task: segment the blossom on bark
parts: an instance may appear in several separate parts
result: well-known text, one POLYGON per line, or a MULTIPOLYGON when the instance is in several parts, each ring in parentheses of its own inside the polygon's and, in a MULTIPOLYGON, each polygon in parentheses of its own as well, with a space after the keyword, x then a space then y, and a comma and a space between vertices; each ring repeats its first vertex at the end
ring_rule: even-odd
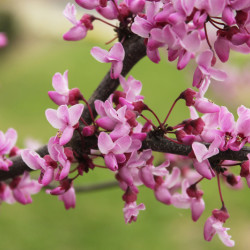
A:
POLYGON ((83 111, 84 107, 82 104, 77 104, 69 108, 65 105, 61 105, 57 110, 51 109, 47 109, 45 113, 47 119, 51 125, 55 128, 59 129, 58 133, 56 137, 56 138, 61 146, 64 145, 70 141, 73 135, 73 133, 77 125, 83 111))

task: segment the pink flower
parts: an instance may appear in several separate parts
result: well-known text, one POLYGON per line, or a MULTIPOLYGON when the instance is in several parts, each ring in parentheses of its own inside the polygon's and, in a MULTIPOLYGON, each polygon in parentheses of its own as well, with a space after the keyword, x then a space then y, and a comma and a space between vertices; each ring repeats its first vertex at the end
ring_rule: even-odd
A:
POLYGON ((218 81, 223 81, 225 80, 227 76, 226 73, 220 70, 216 69, 212 67, 213 53, 211 50, 205 50, 207 51, 203 51, 197 58, 196 61, 198 65, 195 71, 193 79, 193 86, 195 86, 199 88, 199 86, 202 80, 206 77, 212 78, 218 81))
POLYGON ((77 104, 69 108, 65 105, 60 106, 57 110, 51 109, 47 109, 45 113, 47 119, 51 125, 55 128, 59 129, 58 136, 57 134, 57 139, 59 139, 59 143, 60 145, 64 145, 70 141, 73 135, 74 130, 76 125, 77 125, 83 111, 84 107, 82 104, 77 104))
POLYGON ((14 198, 19 202, 25 205, 32 202, 31 195, 31 194, 35 194, 39 192, 42 186, 43 185, 38 184, 37 181, 33 180, 30 180, 30 177, 28 172, 25 172, 23 176, 21 177, 16 177, 10 184, 11 190, 12 188, 14 198))
POLYGON ((113 171, 116 171, 118 168, 118 163, 122 163, 125 162, 126 158, 124 154, 125 153, 132 152, 139 149, 141 147, 141 143, 139 146, 137 143, 133 143, 133 140, 128 136, 121 137, 114 142, 113 142, 111 138, 107 133, 103 132, 102 131, 98 137, 98 147, 101 153, 105 155, 104 158, 106 166, 113 171))
POLYGON ((58 171, 55 178, 57 180, 63 180, 64 178, 68 176, 70 169, 71 164, 66 155, 64 151, 64 147, 58 144, 54 144, 55 138, 53 137, 49 139, 48 146, 48 150, 51 157, 55 162, 59 162, 60 164, 60 168, 58 168, 58 171))
POLYGON ((5 33, 1 32, 0 33, 0 48, 7 46, 8 42, 8 39, 5 33))
POLYGON ((11 128, 7 130, 8 131, 4 134, 1 130, 0 133, 0 170, 7 171, 8 171, 10 166, 12 166, 13 162, 3 156, 10 154, 10 153, 16 142, 17 138, 17 132, 13 129, 11 128))
POLYGON ((235 243, 232 239, 231 241, 231 236, 227 234, 227 232, 229 229, 230 228, 225 228, 224 229, 223 224, 225 221, 229 216, 228 214, 227 218, 221 218, 221 215, 217 216, 217 213, 220 213, 219 214, 224 211, 218 210, 213 210, 213 215, 209 217, 205 223, 204 228, 204 236, 205 240, 210 241, 211 241, 214 235, 217 233, 220 239, 223 243, 224 244, 229 247, 233 247, 235 244, 235 243))
POLYGON ((129 9, 132 13, 136 14, 143 11, 145 4, 145 0, 125 0, 125 2, 129 9))
POLYGON ((116 9, 116 5, 118 5, 118 4, 117 0, 115 0, 116 4, 113 3, 113 1, 108 1, 106 6, 104 7, 103 7, 100 5, 96 7, 97 12, 103 16, 104 17, 108 19, 112 20, 117 18, 119 13, 118 12, 117 7, 116 9))
POLYGON ((139 210, 145 210, 145 205, 142 203, 138 205, 137 206, 136 202, 132 202, 130 203, 125 203, 125 207, 123 208, 124 218, 126 223, 131 223, 132 221, 136 221, 137 219, 138 213, 139 215, 139 210))
POLYGON ((125 52, 121 43, 119 42, 115 44, 114 44, 112 48, 108 51, 102 49, 98 47, 94 47, 91 49, 91 53, 94 58, 98 61, 104 63, 111 63, 110 77, 113 79, 117 79, 120 75, 122 71, 123 66, 123 62, 125 54, 125 52))
POLYGON ((88 29, 87 28, 81 21, 77 21, 76 18, 76 9, 74 4, 70 5, 72 4, 68 3, 65 8, 65 9, 63 13, 66 18, 74 25, 68 32, 63 35, 63 39, 65 40, 72 41, 77 41, 82 39, 85 38, 88 29))
POLYGON ((191 208, 192 217, 193 221, 197 221, 199 219, 205 208, 205 204, 203 198, 202 200, 201 196, 195 197, 190 197, 187 192, 187 190, 190 186, 190 185, 187 179, 184 179, 182 183, 182 194, 176 193, 172 196, 171 201, 172 205, 178 208, 181 208, 186 209, 191 208))
POLYGON ((58 196, 59 200, 63 201, 65 206, 65 209, 75 208, 76 200, 75 190, 73 186, 71 186, 65 193, 58 196))
POLYGON ((53 161, 50 157, 42 158, 35 152, 31 150, 26 149, 21 152, 21 157, 28 167, 34 170, 41 170, 41 173, 38 181, 45 186, 49 184, 54 178, 54 171, 57 166, 57 163, 53 161))
POLYGON ((80 6, 86 9, 87 9, 91 10, 97 8, 95 7, 99 6, 99 0, 75 0, 76 3, 80 6))
POLYGON ((49 91, 48 94, 52 101, 58 105, 68 104, 69 97, 68 78, 68 71, 65 71, 63 75, 59 73, 56 73, 53 77, 52 81, 52 85, 56 91, 49 91))
POLYGON ((192 145, 192 148, 195 155, 196 159, 193 160, 194 166, 198 173, 202 175, 204 177, 208 179, 210 179, 215 176, 214 172, 211 167, 209 162, 208 159, 209 158, 219 153, 219 149, 218 149, 222 141, 222 140, 218 135, 210 145, 208 149, 207 148, 204 144, 198 142, 194 142, 192 145))

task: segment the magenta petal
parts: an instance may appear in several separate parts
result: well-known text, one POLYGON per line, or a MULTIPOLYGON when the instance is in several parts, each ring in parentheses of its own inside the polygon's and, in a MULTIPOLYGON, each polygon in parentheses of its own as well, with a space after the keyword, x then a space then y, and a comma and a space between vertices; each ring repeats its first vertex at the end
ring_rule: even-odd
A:
POLYGON ((115 156, 118 164, 119 163, 124 163, 126 160, 126 156, 123 154, 117 154, 115 156))
POLYGON ((58 196, 59 200, 63 201, 65 206, 65 209, 69 210, 67 209, 71 208, 75 208, 76 199, 75 192, 74 188, 72 187, 63 194, 58 196))
POLYGON ((105 154, 104 158, 106 166, 111 170, 114 171, 118 170, 118 166, 116 158, 114 154, 112 153, 110 153, 106 155, 105 154))
POLYGON ((158 49, 154 50, 151 50, 147 49, 147 55, 151 61, 158 64, 160 61, 160 55, 158 49))
POLYGON ((204 228, 204 237, 206 241, 211 241, 216 232, 216 231, 213 227, 213 223, 215 222, 215 218, 214 220, 212 216, 208 218, 205 223, 204 228))
POLYGON ((114 144, 111 138, 107 133, 103 132, 102 131, 98 137, 98 147, 101 153, 106 154, 107 154, 113 149, 114 145, 114 144))
POLYGON ((105 116, 106 117, 102 117, 96 120, 97 125, 104 129, 111 131, 112 130, 115 128, 116 122, 115 122, 111 119, 109 117, 105 116))
POLYGON ((229 57, 230 48, 229 43, 229 42, 226 38, 222 37, 219 36, 216 41, 215 40, 214 46, 216 53, 221 61, 224 62, 228 61, 229 57))
POLYGON ((167 205, 170 205, 171 203, 171 195, 167 188, 163 187, 164 186, 160 186, 156 188, 154 193, 157 200, 167 205))
POLYGON ((87 33, 87 28, 83 25, 81 24, 73 27, 67 32, 63 35, 63 39, 69 41, 78 41, 84 38, 85 38, 85 37, 87 33))
POLYGON ((139 172, 139 176, 144 185, 149 188, 154 189, 155 185, 155 182, 154 177, 151 170, 150 166, 147 165, 147 166, 141 168, 139 172))
POLYGON ((71 139, 73 135, 74 129, 73 127, 69 126, 67 126, 64 130, 59 140, 59 144, 62 146, 68 143, 71 139))
POLYGON ((77 4, 85 9, 91 10, 96 8, 99 4, 99 0, 75 0, 75 1, 77 4))
POLYGON ((149 37, 149 33, 152 28, 152 24, 148 21, 143 18, 142 18, 137 15, 135 18, 133 23, 131 27, 132 32, 142 37, 147 38, 149 37))
POLYGON ((55 104, 60 105, 64 105, 68 103, 69 97, 67 96, 62 95, 58 93, 55 91, 48 91, 48 94, 51 99, 55 104))
POLYGON ((65 165, 64 165, 59 177, 59 180, 63 180, 64 178, 68 176, 70 169, 70 165, 71 167, 70 161, 67 160, 65 165))
POLYGON ((47 167, 46 171, 45 171, 41 181, 41 183, 45 186, 49 184, 53 181, 54 175, 54 169, 51 167, 47 167))
POLYGON ((193 159, 193 163, 194 167, 199 174, 206 178, 210 180, 214 176, 213 174, 213 170, 211 168, 208 160, 204 160, 203 162, 199 163, 197 160, 193 159))
POLYGON ((18 189, 14 189, 13 191, 13 195, 16 200, 20 203, 24 205, 28 204, 32 202, 31 196, 27 193, 25 193, 18 189))
POLYGON ((192 53, 187 51, 183 51, 179 56, 179 57, 177 65, 177 69, 180 70, 184 69, 190 60, 192 55, 192 53))
POLYGON ((200 199, 192 199, 191 205, 192 219, 193 221, 197 221, 199 219, 205 208, 205 204, 203 199, 202 198, 200 199))

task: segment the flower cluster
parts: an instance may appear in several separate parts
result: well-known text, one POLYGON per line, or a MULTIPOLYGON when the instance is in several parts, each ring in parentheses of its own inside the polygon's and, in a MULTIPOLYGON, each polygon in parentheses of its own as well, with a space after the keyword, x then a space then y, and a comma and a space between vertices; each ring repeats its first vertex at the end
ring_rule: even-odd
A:
POLYGON ((250 143, 250 110, 243 105, 238 108, 238 120, 226 107, 217 105, 205 97, 211 79, 224 82, 227 74, 215 67, 216 61, 227 62, 231 48, 247 54, 250 50, 249 19, 250 2, 242 0, 220 0, 216 1, 208 0, 122 0, 76 0, 77 4, 87 10, 97 10, 98 16, 86 14, 78 21, 76 17, 76 8, 74 4, 67 4, 63 14, 74 25, 63 36, 64 40, 75 41, 83 39, 89 30, 93 30, 93 21, 100 21, 112 27, 117 34, 114 40, 120 38, 108 51, 97 47, 92 48, 91 53, 96 60, 103 63, 111 63, 110 78, 120 82, 122 90, 113 92, 107 100, 95 100, 94 109, 86 100, 78 88, 69 89, 68 80, 68 71, 55 74, 52 79, 53 91, 47 92, 52 101, 60 107, 56 109, 47 109, 45 115, 48 121, 58 132, 48 141, 48 154, 42 157, 33 150, 26 149, 19 152, 14 146, 16 139, 16 132, 11 128, 4 134, 0 131, 0 170, 8 171, 12 163, 6 156, 20 153, 27 166, 34 170, 40 170, 39 184, 30 180, 26 172, 23 177, 16 177, 8 184, 0 183, 0 200, 11 203, 16 200, 24 204, 31 203, 30 194, 38 192, 41 187, 57 183, 55 188, 46 190, 49 194, 58 196, 59 200, 63 201, 66 209, 74 208, 76 203, 74 180, 94 169, 103 168, 114 174, 123 194, 122 198, 125 203, 123 210, 126 224, 136 221, 140 210, 145 210, 145 205, 137 202, 140 186, 144 186, 152 190, 157 200, 166 205, 171 205, 177 208, 190 209, 193 221, 198 221, 205 208, 205 204, 200 186, 203 180, 217 178, 218 190, 222 207, 212 211, 212 215, 207 220, 204 227, 204 239, 210 241, 216 233, 226 246, 232 247, 234 244, 223 225, 229 217, 221 190, 221 181, 236 189, 242 187, 241 177, 245 178, 250 188, 250 153, 246 161, 229 161, 216 158, 220 152, 230 150, 239 152, 246 143, 250 143), (142 83, 131 76, 125 78, 123 68, 127 52, 122 45, 135 34, 144 40, 148 57, 157 64, 160 60, 159 47, 167 51, 169 61, 177 60, 178 70, 184 69, 191 59, 195 59, 196 65, 192 84, 198 91, 188 88, 177 97, 162 123, 154 111, 144 101, 144 96, 141 95, 142 83), (167 154, 158 166, 155 166, 152 150, 142 143, 149 138, 163 139, 176 145, 188 145, 191 149, 188 155, 182 156, 167 154), (190 111, 190 117, 177 124, 168 125, 168 119, 176 103, 182 99, 190 111), (240 165, 241 169, 237 177, 231 170, 231 166, 240 165), (92 122, 84 120, 83 110, 89 112, 92 122), (149 111, 158 123, 156 124, 144 114, 149 111), (114 25, 103 18, 110 20, 118 20, 119 26, 114 25), (212 33, 216 39, 212 42, 212 33), (78 145, 78 149, 74 148, 74 143, 78 145), (139 122, 138 117, 146 123, 139 122), (99 159, 104 160, 101 166, 99 159), (95 111, 99 117, 95 119, 95 111))

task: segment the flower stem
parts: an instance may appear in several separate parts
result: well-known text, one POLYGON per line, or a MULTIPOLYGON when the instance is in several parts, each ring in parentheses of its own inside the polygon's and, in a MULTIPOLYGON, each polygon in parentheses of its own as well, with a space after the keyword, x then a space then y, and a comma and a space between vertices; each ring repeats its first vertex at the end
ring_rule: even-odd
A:
POLYGON ((174 102, 171 107, 163 123, 161 124, 165 125, 174 107, 177 102, 180 98, 178 97, 174 102))

